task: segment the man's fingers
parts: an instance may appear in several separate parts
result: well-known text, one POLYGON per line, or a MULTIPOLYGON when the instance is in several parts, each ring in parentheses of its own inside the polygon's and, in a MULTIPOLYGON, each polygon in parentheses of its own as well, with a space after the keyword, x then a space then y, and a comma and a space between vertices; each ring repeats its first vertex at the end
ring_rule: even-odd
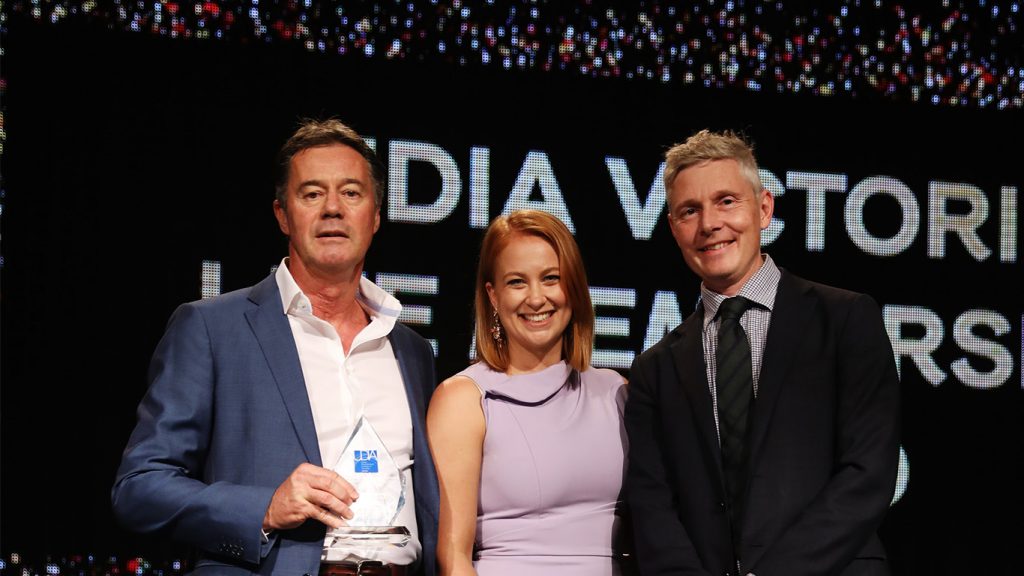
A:
POLYGON ((358 497, 358 493, 352 485, 334 471, 305 463, 297 467, 275 492, 265 517, 264 524, 271 529, 292 528, 297 526, 307 519, 316 520, 332 528, 348 525, 345 520, 355 516, 349 507, 358 497))
POLYGON ((330 493, 346 504, 350 504, 358 498, 358 493, 354 487, 342 477, 332 470, 320 469, 310 480, 309 485, 313 488, 325 491, 330 493))
POLYGON ((349 507, 350 502, 346 502, 338 498, 329 492, 323 491, 318 491, 310 494, 309 499, 310 502, 338 517, 346 519, 351 519, 353 514, 349 507))
POLYGON ((337 496, 339 492, 347 497, 347 498, 339 496, 339 498, 349 504, 358 499, 358 491, 345 479, 336 473, 332 472, 333 476, 331 482, 332 493, 333 493, 337 496))
POLYGON ((345 525, 343 519, 333 514, 325 508, 319 508, 319 511, 316 516, 316 519, 330 528, 337 528, 345 525))

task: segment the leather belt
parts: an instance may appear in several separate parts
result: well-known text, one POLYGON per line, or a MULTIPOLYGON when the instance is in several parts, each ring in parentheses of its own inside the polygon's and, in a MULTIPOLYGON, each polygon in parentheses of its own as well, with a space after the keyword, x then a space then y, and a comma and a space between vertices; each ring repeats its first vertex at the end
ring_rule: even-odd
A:
POLYGON ((363 561, 359 562, 339 562, 323 563, 320 565, 319 576, 407 576, 409 573, 408 567, 403 565, 388 564, 384 564, 378 561, 363 561))

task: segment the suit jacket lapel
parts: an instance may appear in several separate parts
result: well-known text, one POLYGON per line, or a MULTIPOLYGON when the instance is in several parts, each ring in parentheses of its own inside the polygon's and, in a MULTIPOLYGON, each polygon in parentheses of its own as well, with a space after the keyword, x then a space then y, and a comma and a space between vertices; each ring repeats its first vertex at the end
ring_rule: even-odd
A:
POLYGON ((416 344, 411 339, 412 331, 403 325, 397 323, 388 336, 398 364, 404 385, 411 415, 413 439, 414 467, 413 480, 415 488, 417 513, 428 515, 418 519, 424 546, 433 546, 434 539, 430 536, 431 532, 427 525, 436 526, 438 515, 438 485, 426 435, 425 424, 428 391, 433 390, 435 377, 432 359, 418 353, 415 348, 416 344))
POLYGON ((747 459, 748 466, 754 462, 770 423, 777 399, 800 348, 800 344, 806 333, 806 325, 816 311, 816 298, 807 291, 806 285, 793 275, 783 271, 779 284, 763 355, 757 395, 752 415, 751 430, 751 457, 747 459))
POLYGON ((680 337, 672 346, 672 354, 680 384, 687 399, 708 458, 713 464, 710 468, 719 485, 724 486, 721 469, 721 457, 717 432, 714 416, 714 409, 706 373, 702 341, 703 323, 703 307, 699 305, 697 310, 679 327, 680 337))
POLYGON ((258 306, 247 311, 245 315, 263 353, 280 393, 308 462, 322 467, 320 451, 311 409, 296 346, 288 320, 282 309, 281 298, 274 275, 272 274, 252 288, 248 298, 258 306))
POLYGON ((419 365, 419 358, 413 353, 406 335, 401 332, 401 327, 397 325, 388 336, 396 357, 408 400, 412 419, 414 439, 414 443, 424 442, 419 445, 425 445, 425 437, 422 429, 427 400, 424 396, 424 387, 421 379, 428 371, 423 367, 419 365))

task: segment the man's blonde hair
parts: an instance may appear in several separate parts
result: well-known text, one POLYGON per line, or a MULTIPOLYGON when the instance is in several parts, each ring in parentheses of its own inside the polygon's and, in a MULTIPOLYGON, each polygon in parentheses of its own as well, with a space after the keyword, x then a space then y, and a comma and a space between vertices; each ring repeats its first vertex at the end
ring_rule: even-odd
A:
POLYGON ((666 191, 671 191, 672 184, 680 172, 690 167, 714 160, 732 159, 738 163, 742 175, 750 183, 755 194, 763 189, 752 147, 743 137, 732 131, 717 133, 704 129, 688 138, 685 142, 672 146, 665 154, 664 184, 666 191))

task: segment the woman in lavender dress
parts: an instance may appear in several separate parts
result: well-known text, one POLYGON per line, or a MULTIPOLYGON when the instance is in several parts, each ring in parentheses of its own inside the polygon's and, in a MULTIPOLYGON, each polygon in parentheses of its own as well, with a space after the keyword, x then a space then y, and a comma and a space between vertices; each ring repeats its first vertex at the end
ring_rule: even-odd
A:
POLYGON ((442 575, 517 576, 543 573, 576 576, 608 576, 621 574, 613 552, 619 528, 619 497, 625 466, 626 442, 622 419, 626 383, 617 372, 588 366, 593 342, 594 315, 580 253, 572 235, 557 218, 541 211, 523 210, 493 220, 483 240, 475 297, 477 363, 442 383, 433 396, 426 421, 441 488, 438 558, 442 575))

